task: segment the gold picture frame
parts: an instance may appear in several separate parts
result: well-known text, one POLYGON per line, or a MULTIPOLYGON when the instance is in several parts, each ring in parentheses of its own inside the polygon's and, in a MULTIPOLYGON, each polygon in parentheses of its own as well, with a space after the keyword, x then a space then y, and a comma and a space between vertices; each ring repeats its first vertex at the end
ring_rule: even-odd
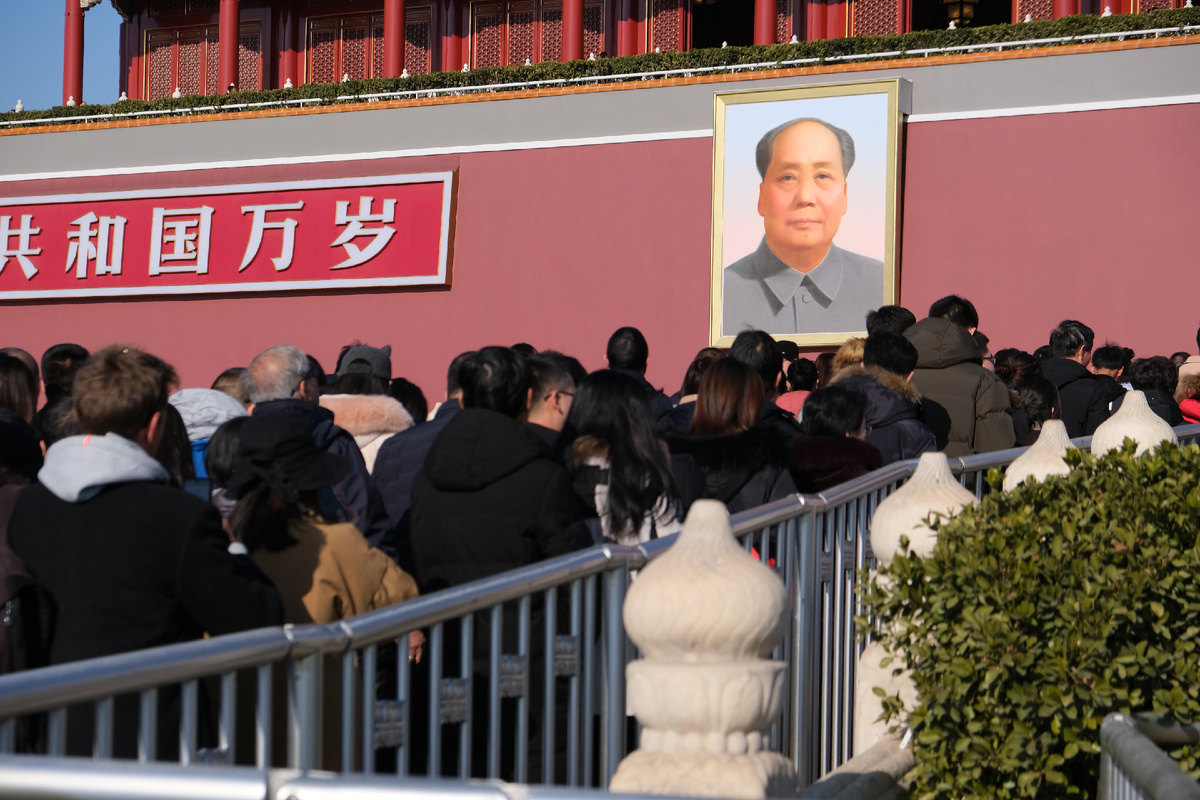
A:
POLYGON ((741 329, 757 328, 806 348, 836 346, 853 336, 865 336, 865 312, 895 302, 898 292, 899 181, 903 123, 910 106, 911 84, 901 79, 722 93, 714 95, 714 132, 710 318, 710 345, 727 348, 741 329), (850 161, 851 169, 837 171, 842 161, 850 161))

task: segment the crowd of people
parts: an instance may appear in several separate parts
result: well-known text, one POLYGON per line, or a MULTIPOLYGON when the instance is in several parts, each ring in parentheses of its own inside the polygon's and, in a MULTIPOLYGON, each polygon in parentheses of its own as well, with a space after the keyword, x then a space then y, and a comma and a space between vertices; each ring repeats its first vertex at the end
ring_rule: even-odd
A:
MULTIPOLYGON (((1200 355, 1138 357, 1114 343, 1095 348, 1094 331, 1077 320, 1062 321, 1039 351, 991 350, 972 303, 952 295, 935 302, 923 320, 899 305, 882 307, 866 316, 867 335, 812 359, 762 331, 746 330, 727 349, 700 349, 673 395, 647 382, 648 342, 635 327, 618 328, 606 344, 607 367, 590 373, 572 356, 523 344, 464 352, 448 365, 445 397, 432 408, 418 386, 392 374, 390 347, 344 346, 331 375, 310 355, 291 345, 276 346, 216 377, 210 388, 179 388, 174 368, 155 355, 121 344, 90 353, 76 344, 53 345, 38 361, 18 347, 0 348, 0 529, 26 581, 50 613, 40 616, 44 652, 12 655, 12 641, 1 643, 0 668, 63 663, 281 623, 330 622, 604 542, 634 544, 677 533, 691 502, 712 497, 736 513, 800 492, 819 492, 882 466, 933 451, 959 456, 1031 444, 1047 419, 1062 419, 1071 437, 1089 434, 1118 408, 1127 389, 1141 390, 1152 409, 1173 425, 1200 421, 1200 355)), ((117 705, 117 729, 136 730, 136 707, 117 705)), ((515 646, 517 626, 506 614, 502 629, 507 653, 515 646)), ((420 664, 423 645, 419 634, 410 637, 409 658, 420 664)), ((91 749, 86 726, 71 747, 91 749)), ((475 633, 482 643, 489 637, 486 620, 475 633)))

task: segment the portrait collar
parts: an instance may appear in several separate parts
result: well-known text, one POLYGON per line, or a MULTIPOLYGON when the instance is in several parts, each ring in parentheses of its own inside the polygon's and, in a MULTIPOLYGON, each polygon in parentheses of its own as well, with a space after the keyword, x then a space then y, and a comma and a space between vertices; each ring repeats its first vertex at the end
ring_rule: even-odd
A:
POLYGON ((790 267, 776 256, 770 249, 764 236, 756 253, 761 263, 765 268, 760 273, 765 283, 781 305, 787 304, 793 297, 801 286, 807 285, 815 292, 832 301, 836 300, 842 279, 843 271, 841 251, 836 245, 832 244, 824 259, 814 268, 807 273, 802 273, 790 267))

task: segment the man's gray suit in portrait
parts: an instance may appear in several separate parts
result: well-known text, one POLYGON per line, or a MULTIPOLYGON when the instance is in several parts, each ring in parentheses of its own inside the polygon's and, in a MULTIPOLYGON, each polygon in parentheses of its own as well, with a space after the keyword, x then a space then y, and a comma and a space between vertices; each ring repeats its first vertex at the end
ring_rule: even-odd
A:
POLYGON ((764 236, 757 250, 726 267, 723 272, 722 334, 730 337, 749 327, 775 334, 840 333, 864 330, 866 313, 884 304, 884 266, 880 260, 846 251, 833 244, 848 202, 846 176, 855 160, 854 140, 843 130, 818 119, 804 118, 786 122, 763 135, 755 152, 761 180, 757 210, 764 220, 764 236))
POLYGON ((806 274, 788 267, 768 248, 765 237, 756 251, 735 262, 724 270, 723 333, 733 335, 748 327, 781 334, 797 334, 858 331, 864 328, 866 314, 882 305, 884 275, 883 262, 831 246, 826 256, 819 265, 806 274))

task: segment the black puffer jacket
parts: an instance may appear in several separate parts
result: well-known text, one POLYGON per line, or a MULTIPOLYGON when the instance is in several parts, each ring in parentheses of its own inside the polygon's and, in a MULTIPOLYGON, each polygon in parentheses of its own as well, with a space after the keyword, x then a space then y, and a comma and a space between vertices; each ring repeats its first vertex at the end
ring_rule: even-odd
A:
POLYGON ((879 449, 885 465, 897 461, 916 458, 922 453, 937 450, 937 441, 933 433, 921 419, 920 394, 912 384, 901 377, 875 366, 860 367, 852 366, 839 371, 829 383, 840 384, 863 392, 867 397, 866 428, 866 441, 879 449))
POLYGON ((412 487, 411 530, 416 576, 423 594, 473 581, 589 546, 593 543, 583 521, 583 513, 565 468, 555 462, 535 434, 522 424, 499 413, 482 409, 465 409, 454 416, 438 437, 412 487))
POLYGON ((731 514, 797 493, 796 487, 788 471, 789 449, 785 441, 768 430, 753 428, 742 433, 716 436, 673 436, 666 439, 672 453, 691 456, 705 476, 705 498, 722 500, 731 514))
POLYGON ((1052 382, 1058 390, 1060 399, 1060 416, 1066 427, 1069 436, 1073 438, 1092 434, 1109 416, 1108 406, 1110 401, 1103 386, 1083 364, 1067 358, 1048 358, 1041 362, 1044 377, 1052 382))

